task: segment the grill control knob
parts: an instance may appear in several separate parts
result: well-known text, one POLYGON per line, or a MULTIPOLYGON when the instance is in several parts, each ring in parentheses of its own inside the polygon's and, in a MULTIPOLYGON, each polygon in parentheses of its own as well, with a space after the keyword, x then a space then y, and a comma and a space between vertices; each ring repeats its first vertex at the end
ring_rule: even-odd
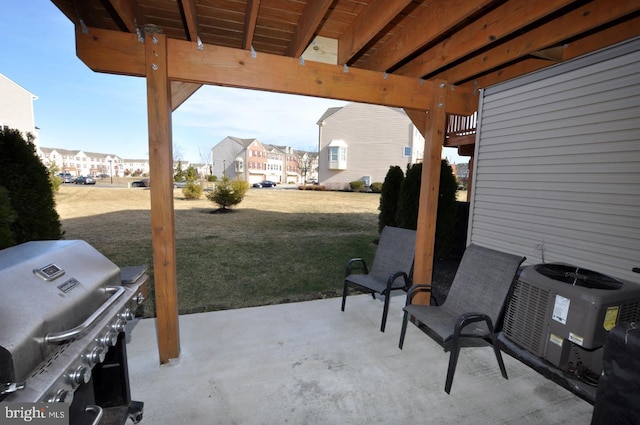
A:
POLYGON ((49 398, 48 402, 64 402, 70 404, 72 403, 73 399, 73 392, 67 391, 69 390, 59 389, 56 393, 49 398))
POLYGON ((116 332, 109 330, 100 338, 100 342, 105 346, 107 347, 114 346, 116 345, 118 336, 116 332))
POLYGON ((71 371, 68 375, 72 385, 76 387, 89 382, 91 378, 91 369, 85 366, 78 366, 75 370, 71 371))
POLYGON ((144 302, 145 298, 143 294, 140 292, 135 296, 135 300, 138 305, 140 305, 144 302))
POLYGON ((106 355, 106 350, 102 347, 94 347, 86 356, 87 360, 92 364, 96 364, 104 362, 106 355))
POLYGON ((116 319, 111 326, 113 330, 117 333, 124 332, 126 328, 126 321, 121 318, 116 319))
POLYGON ((124 320, 129 321, 133 320, 135 318, 135 314, 133 310, 129 308, 125 308, 119 315, 119 317, 123 318, 124 320))

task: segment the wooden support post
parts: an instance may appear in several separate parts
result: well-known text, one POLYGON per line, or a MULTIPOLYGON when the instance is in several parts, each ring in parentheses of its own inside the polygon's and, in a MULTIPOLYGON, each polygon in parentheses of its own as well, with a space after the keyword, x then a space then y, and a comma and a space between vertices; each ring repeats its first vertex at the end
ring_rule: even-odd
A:
POLYGON ((164 35, 156 33, 146 33, 145 38, 145 49, 147 90, 150 176, 151 188, 151 216, 155 290, 157 317, 157 333, 160 364, 167 363, 170 359, 179 357, 180 351, 178 316, 178 299, 176 276, 175 230, 172 177, 173 177, 171 103, 171 89, 167 71, 167 41, 164 35))
MULTIPOLYGON (((426 128, 424 133, 425 141, 417 227, 416 240, 416 251, 413 282, 417 283, 432 284, 434 249, 441 164, 442 148, 447 125, 446 104, 448 85, 445 81, 436 81, 433 101, 426 120, 426 128)), ((414 303, 429 304, 430 299, 427 293, 414 299, 414 303)))

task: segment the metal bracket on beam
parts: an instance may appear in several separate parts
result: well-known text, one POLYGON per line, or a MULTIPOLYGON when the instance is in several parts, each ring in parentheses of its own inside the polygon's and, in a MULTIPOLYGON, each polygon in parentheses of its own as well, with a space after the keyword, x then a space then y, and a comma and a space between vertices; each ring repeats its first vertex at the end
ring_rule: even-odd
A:
POLYGON ((387 80, 386 79, 388 78, 388 74, 389 73, 385 72, 383 74, 383 79, 387 80))
POLYGON ((82 33, 85 34, 89 34, 89 30, 87 26, 84 21, 85 20, 80 19, 79 22, 81 29, 82 33))
POLYGON ((204 50, 204 45, 199 36, 196 37, 197 46, 198 50, 204 50))
POLYGON ((345 63, 343 67, 343 72, 346 73, 350 72, 349 71, 349 68, 345 63))
POLYGON ((301 56, 299 59, 299 64, 302 66, 304 66, 305 62, 303 57, 301 56))
POLYGON ((250 50, 251 52, 251 57, 254 59, 258 58, 257 57, 257 53, 254 48, 252 45, 250 50))

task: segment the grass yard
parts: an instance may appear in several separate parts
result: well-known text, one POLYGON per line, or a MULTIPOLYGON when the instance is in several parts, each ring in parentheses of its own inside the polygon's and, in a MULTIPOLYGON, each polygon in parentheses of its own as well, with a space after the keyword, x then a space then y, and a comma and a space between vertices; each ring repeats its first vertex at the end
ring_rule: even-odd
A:
MULTIPOLYGON (((183 198, 181 189, 174 189, 179 310, 181 314, 340 296, 345 263, 350 257, 361 256, 371 263, 376 247, 379 195, 375 194, 264 188, 249 190, 244 201, 230 214, 210 214, 217 207, 204 197, 200 200, 188 201, 183 198)), ((86 186, 62 185, 56 200, 66 239, 84 239, 119 266, 148 264, 152 273, 152 258, 150 212, 150 190, 139 188, 111 187, 107 185, 86 186)), ((156 313, 152 295, 145 304, 145 316, 152 316, 156 313)))

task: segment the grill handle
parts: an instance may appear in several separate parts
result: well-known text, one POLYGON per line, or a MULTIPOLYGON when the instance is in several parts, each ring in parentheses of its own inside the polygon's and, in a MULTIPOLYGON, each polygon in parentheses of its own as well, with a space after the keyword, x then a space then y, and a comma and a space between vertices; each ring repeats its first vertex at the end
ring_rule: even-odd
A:
POLYGON ((114 294, 81 324, 69 330, 58 332, 51 332, 46 334, 44 338, 45 343, 50 344, 65 342, 79 335, 93 324, 106 310, 110 308, 112 304, 116 302, 125 291, 125 288, 121 286, 113 287, 111 286, 106 288, 106 292, 114 294))
POLYGON ((87 405, 85 409, 86 414, 87 413, 94 413, 96 416, 94 420, 91 425, 95 425, 99 424, 103 416, 103 408, 97 405, 87 405))

